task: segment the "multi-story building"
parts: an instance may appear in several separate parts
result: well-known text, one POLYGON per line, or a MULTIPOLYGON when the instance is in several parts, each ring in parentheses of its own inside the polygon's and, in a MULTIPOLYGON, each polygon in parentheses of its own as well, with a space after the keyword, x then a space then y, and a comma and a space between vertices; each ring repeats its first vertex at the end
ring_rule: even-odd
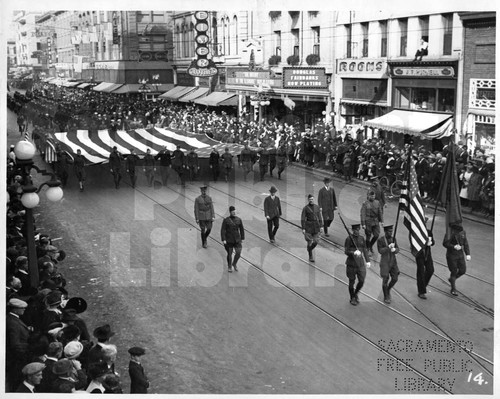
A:
POLYGON ((39 66, 38 58, 35 56, 40 49, 40 43, 36 35, 36 31, 35 29, 37 20, 42 13, 34 12, 20 11, 15 14, 13 19, 16 31, 15 33, 17 65, 28 67, 39 66))
POLYGON ((9 39, 7 42, 7 71, 8 71, 17 66, 16 59, 16 44, 15 39, 9 39))
POLYGON ((462 105, 460 110, 462 115, 462 139, 470 151, 479 148, 487 154, 494 153, 495 149, 496 74, 496 67, 495 63, 496 55, 496 12, 468 12, 459 14, 464 27, 463 73, 460 82, 463 88, 462 95, 462 105))
MULTIPOLYGON (((343 126, 348 123, 361 124, 379 130, 381 134, 389 134, 392 141, 403 141, 404 133, 427 139, 437 139, 450 134, 454 126, 461 126, 461 114, 456 112, 461 103, 461 87, 458 83, 462 72, 459 60, 463 53, 463 30, 458 13, 383 15, 379 13, 376 20, 359 12, 347 12, 339 16, 336 36, 338 53, 346 56, 337 60, 337 82, 336 89, 338 125, 343 126), (417 60, 416 53, 423 41, 428 45, 425 55, 417 60)), ((439 140, 433 140, 433 147, 443 145, 439 140)))

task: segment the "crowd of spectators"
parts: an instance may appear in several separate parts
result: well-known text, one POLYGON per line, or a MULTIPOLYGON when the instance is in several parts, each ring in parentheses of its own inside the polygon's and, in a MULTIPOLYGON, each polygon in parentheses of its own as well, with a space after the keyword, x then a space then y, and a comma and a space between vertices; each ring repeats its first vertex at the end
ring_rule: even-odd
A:
MULTIPOLYGON (((365 180, 387 176, 390 182, 402 177, 407 151, 407 145, 399 147, 380 137, 367 139, 363 129, 353 130, 349 126, 337 132, 332 124, 322 121, 311 126, 274 120, 259 124, 245 116, 238 117, 233 107, 232 112, 194 104, 174 103, 164 100, 146 101, 139 95, 126 96, 64 87, 43 83, 39 83, 25 96, 16 92, 9 102, 14 110, 23 115, 25 120, 33 125, 33 137, 38 148, 43 152, 44 142, 50 132, 78 129, 107 129, 111 131, 141 128, 160 127, 205 134, 219 142, 247 144, 255 149, 285 147, 289 162, 299 162, 311 167, 330 168, 348 182, 355 178, 365 180)), ((492 155, 486 156, 480 147, 468 152, 460 141, 456 152, 457 168, 460 184, 463 207, 471 207, 471 211, 493 216, 494 207, 494 159, 492 155), (468 181, 473 171, 472 182, 468 181)), ((412 154, 416 161, 416 170, 422 197, 431 201, 436 200, 442 170, 448 152, 447 145, 440 151, 431 151, 421 146, 413 149, 412 154)))
MULTIPOLYGON (((114 365, 118 350, 109 340, 114 333, 108 324, 96 327, 91 337, 85 318, 81 315, 86 311, 87 303, 84 298, 70 296, 70 284, 64 276, 66 254, 47 233, 40 230, 35 221, 36 265, 30 265, 27 244, 29 238, 26 212, 20 199, 24 182, 22 171, 18 169, 10 151, 8 157, 9 169, 7 178, 8 198, 6 236, 6 302, 7 306, 6 323, 6 346, 5 350, 6 370, 5 386, 6 392, 70 393, 74 392, 105 393, 123 393, 122 380, 114 365), (37 270, 39 283, 34 287, 33 266, 37 270)), ((134 371, 140 355, 145 353, 142 348, 134 347, 129 350, 134 371)), ((138 378, 136 370, 133 379, 131 370, 131 390, 135 389, 138 378)), ((142 387, 147 385, 147 378, 143 376, 142 387)))

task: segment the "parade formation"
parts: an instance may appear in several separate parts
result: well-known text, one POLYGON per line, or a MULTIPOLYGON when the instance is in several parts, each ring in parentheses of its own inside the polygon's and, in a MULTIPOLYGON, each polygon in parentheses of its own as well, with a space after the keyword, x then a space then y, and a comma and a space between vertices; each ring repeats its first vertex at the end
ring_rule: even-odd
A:
MULTIPOLYGON (((9 88, 7 95, 7 172, 5 393, 161 393, 332 394, 403 393, 492 394, 494 378, 493 232, 495 209, 495 156, 479 147, 472 149, 456 137, 456 130, 440 139, 424 140, 421 135, 368 131, 368 125, 335 126, 333 118, 304 119, 243 113, 230 109, 160 98, 149 101, 143 93, 121 95, 62 85, 38 77, 27 89, 9 88), (365 376, 357 382, 352 379, 357 374, 365 376)), ((412 62, 424 63, 430 47, 425 35, 412 62)))

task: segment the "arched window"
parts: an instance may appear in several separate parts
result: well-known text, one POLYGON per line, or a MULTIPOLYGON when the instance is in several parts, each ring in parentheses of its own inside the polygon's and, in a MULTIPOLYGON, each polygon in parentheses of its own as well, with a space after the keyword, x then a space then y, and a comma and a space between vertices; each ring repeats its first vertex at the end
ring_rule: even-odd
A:
POLYGON ((233 49, 234 47, 234 54, 238 54, 239 50, 238 49, 239 44, 238 31, 238 21, 237 16, 234 16, 233 19, 233 32, 234 32, 232 36, 234 38, 233 40, 234 44, 233 49))
POLYGON ((229 17, 226 17, 225 21, 226 31, 226 45, 227 55, 230 55, 231 53, 231 30, 229 17))
POLYGON ((181 29, 179 25, 177 25, 176 28, 176 35, 174 39, 175 41, 175 49, 176 53, 175 56, 176 57, 180 58, 182 56, 181 49, 181 41, 182 43, 181 36, 181 29))
POLYGON ((226 53, 226 38, 227 34, 226 29, 226 24, 224 19, 221 19, 221 32, 222 36, 221 41, 222 47, 222 54, 225 55, 226 53))
POLYGON ((189 57, 194 57, 195 53, 194 55, 195 46, 194 41, 195 29, 193 21, 192 23, 191 21, 189 34, 188 49, 189 57))
POLYGON ((183 55, 183 57, 188 57, 188 36, 187 25, 184 23, 183 22, 182 29, 183 32, 182 37, 183 55))

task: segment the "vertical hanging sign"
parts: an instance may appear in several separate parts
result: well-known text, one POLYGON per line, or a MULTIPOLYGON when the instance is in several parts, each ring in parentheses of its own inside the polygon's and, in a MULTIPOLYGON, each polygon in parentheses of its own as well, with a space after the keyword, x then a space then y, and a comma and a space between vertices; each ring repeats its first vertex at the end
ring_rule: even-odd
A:
POLYGON ((208 47, 209 38, 208 33, 209 28, 208 19, 208 12, 204 11, 197 11, 194 15, 196 20, 195 27, 196 35, 195 39, 196 45, 195 54, 196 52, 196 59, 192 61, 187 71, 189 75, 197 77, 207 77, 217 75, 218 71, 213 60, 208 58, 210 51, 208 47))
POLYGON ((118 25, 118 20, 119 20, 117 12, 113 12, 112 21, 112 40, 113 44, 119 44, 118 25))

